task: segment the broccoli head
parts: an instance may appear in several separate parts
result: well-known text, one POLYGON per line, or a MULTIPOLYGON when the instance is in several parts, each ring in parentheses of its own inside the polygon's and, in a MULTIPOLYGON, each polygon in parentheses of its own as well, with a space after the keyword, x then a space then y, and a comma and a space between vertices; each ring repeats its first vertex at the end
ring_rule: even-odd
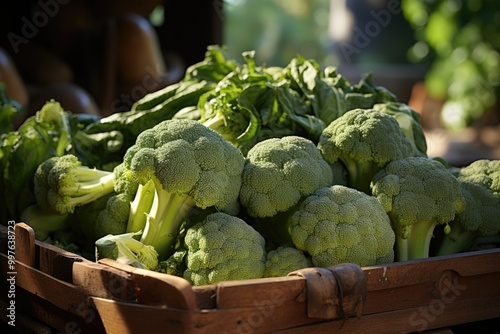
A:
POLYGON ((296 136, 287 136, 280 138, 271 138, 258 143, 250 149, 246 157, 247 161, 243 170, 241 189, 239 198, 241 203, 246 209, 250 216, 259 218, 272 217, 278 213, 287 211, 298 203, 300 199, 311 194, 320 187, 333 185, 333 171, 329 164, 324 160, 319 150, 311 140, 296 136))
POLYGON ((433 159, 422 157, 409 157, 391 162, 374 176, 371 186, 373 195, 383 206, 390 218, 393 229, 396 235, 396 260, 401 261, 428 257, 430 244, 436 226, 442 224, 446 225, 444 232, 448 232, 449 228, 448 223, 455 218, 456 213, 464 211, 464 202, 459 181, 443 164, 433 159))
POLYGON ((138 182, 143 185, 151 181, 154 185, 155 192, 153 201, 141 239, 144 244, 152 245, 158 253, 161 261, 165 260, 171 254, 181 226, 193 210, 214 207, 224 212, 237 213, 242 170, 246 160, 241 151, 215 131, 208 128, 197 121, 185 119, 170 119, 162 122, 150 129, 143 131, 137 138, 135 144, 128 149, 124 157, 124 164, 138 182))
POLYGON ((263 277, 266 259, 265 240, 257 231, 240 218, 221 212, 216 212, 209 215, 203 220, 187 230, 184 241, 187 249, 186 260, 187 267, 183 275, 191 284, 196 285, 214 284, 222 281, 259 278, 263 277))
POLYGON ((500 233, 500 197, 481 184, 471 182, 463 181, 459 178, 465 205, 464 211, 456 214, 455 218, 449 223, 450 228, 450 232, 444 236, 438 243, 436 255, 448 255, 463 252, 469 250, 478 239, 495 235, 500 233))
POLYGON ((294 247, 286 246, 281 246, 268 252, 266 257, 266 261, 264 273, 264 277, 279 277, 286 276, 293 271, 312 266, 312 262, 306 255, 304 252, 299 250, 294 247))
POLYGON ((381 204, 374 197, 355 189, 340 185, 320 188, 302 202, 298 210, 294 212, 290 219, 291 238, 296 248, 306 252, 310 255, 314 266, 327 267, 346 262, 356 263, 361 266, 380 264, 393 262, 395 235, 391 227, 389 218, 381 204))
POLYGON ((339 160, 343 162, 347 170, 348 186, 364 192, 370 195, 370 182, 374 175, 389 162, 411 156, 421 156, 422 154, 408 138, 396 119, 389 114, 373 109, 353 109, 331 122, 323 131, 317 144, 326 162, 333 163, 339 160))
POLYGON ((500 160, 495 160, 481 159, 475 161, 464 167, 459 170, 458 176, 461 180, 480 184, 491 190, 496 196, 500 196, 500 160))
MULTIPOLYGON (((311 194, 317 189, 324 186, 330 186, 334 181, 334 168, 325 161, 317 147, 311 140, 297 136, 286 136, 281 138, 271 138, 259 142, 248 151, 246 158, 246 163, 243 170, 241 188, 239 197, 241 205, 252 220, 248 222, 261 233, 266 239, 270 248, 275 248, 281 245, 292 245, 287 224, 288 216, 305 197, 311 194)), ((341 171, 336 174, 340 179, 341 171)))
POLYGON ((420 152, 422 156, 427 156, 427 143, 420 121, 420 114, 406 104, 399 102, 387 102, 373 105, 373 109, 390 115, 396 119, 407 138, 415 145, 417 152, 420 152))
POLYGON ((60 214, 69 214, 74 212, 75 207, 89 203, 97 199, 114 191, 114 187, 115 173, 108 171, 100 170, 96 168, 91 168, 82 164, 77 157, 71 154, 65 154, 65 155, 49 158, 39 165, 34 176, 34 192, 36 201, 40 207, 48 212, 60 214))

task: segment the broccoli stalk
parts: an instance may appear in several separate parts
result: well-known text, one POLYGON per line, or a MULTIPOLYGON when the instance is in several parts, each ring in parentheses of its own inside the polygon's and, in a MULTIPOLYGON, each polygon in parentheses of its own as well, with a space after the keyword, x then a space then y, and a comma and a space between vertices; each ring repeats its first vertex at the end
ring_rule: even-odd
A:
POLYGON ((116 178, 115 173, 85 166, 81 164, 77 157, 71 154, 67 154, 62 156, 48 159, 38 166, 34 178, 34 189, 36 201, 40 207, 49 212, 60 214, 66 214, 73 213, 76 206, 87 204, 97 199, 114 191, 114 182, 116 178))
POLYGON ((66 177, 71 178, 74 182, 68 180, 68 183, 61 185, 63 187, 62 191, 68 196, 67 200, 68 200, 67 204, 74 207, 75 206, 88 203, 109 193, 114 189, 113 182, 115 178, 112 172, 103 171, 101 170, 88 168, 88 167, 81 166, 68 169, 66 177))
POLYGON ((189 214, 196 206, 194 200, 188 195, 181 195, 165 191, 162 187, 160 182, 154 176, 152 179, 155 186, 154 198, 151 209, 147 217, 145 227, 140 240, 144 244, 153 246, 159 255, 160 259, 164 259, 172 253, 173 247, 177 240, 182 223, 186 220, 189 214))
POLYGON ((451 231, 441 240, 439 245, 439 249, 436 254, 437 256, 455 254, 468 250, 472 246, 476 240, 480 235, 475 231, 468 230, 464 228, 451 226, 451 231))
POLYGON ((50 129, 55 128, 58 133, 57 144, 55 148, 56 154, 58 156, 64 155, 67 151, 68 147, 71 143, 71 135, 70 128, 66 113, 59 103, 53 100, 51 100, 44 105, 35 115, 36 122, 40 124, 50 124, 50 129))
POLYGON ((63 230, 68 227, 68 219, 69 215, 63 215, 48 213, 42 210, 36 203, 27 207, 23 210, 21 214, 20 219, 31 227, 32 227, 35 232, 36 239, 43 241, 49 237, 51 233, 63 230))
POLYGON ((345 167, 347 171, 347 182, 350 187, 364 192, 370 195, 370 189, 369 185, 374 176, 383 166, 376 163, 372 161, 366 160, 357 160, 353 159, 348 156, 344 156, 341 160, 345 167))
MULTIPOLYGON (((431 240, 433 238, 435 229, 440 224, 436 221, 431 221, 419 221, 418 222, 408 226, 403 226, 400 224, 391 224, 396 236, 395 243, 397 251, 397 255, 398 261, 406 261, 412 259, 428 258, 431 240)), ((447 224, 444 228, 445 234, 449 232, 449 227, 447 224)))
POLYGON ((147 215, 150 211, 155 197, 155 187, 154 182, 150 181, 143 185, 139 183, 138 188, 134 198, 130 204, 130 209, 129 216, 127 224, 127 232, 135 232, 139 231, 144 230, 146 223, 147 219, 147 215))
POLYGON ((451 231, 440 240, 437 248, 436 255, 446 255, 460 253, 466 251, 475 243, 476 239, 494 235, 500 233, 500 222, 497 217, 500 217, 500 198, 483 184, 464 180, 459 173, 458 179, 459 179, 465 203, 465 210, 457 214, 454 220, 450 222, 451 231))
POLYGON ((158 265, 158 255, 153 247, 142 243, 135 238, 140 235, 140 231, 136 233, 127 233, 116 235, 107 235, 99 239, 95 242, 96 250, 96 260, 104 258, 111 258, 120 262, 124 262, 133 266, 151 270, 155 270, 158 265))

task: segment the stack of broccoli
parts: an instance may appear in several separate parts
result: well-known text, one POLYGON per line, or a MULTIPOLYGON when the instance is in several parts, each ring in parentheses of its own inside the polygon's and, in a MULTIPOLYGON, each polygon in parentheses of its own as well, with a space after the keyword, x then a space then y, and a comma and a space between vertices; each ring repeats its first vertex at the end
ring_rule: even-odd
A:
MULTIPOLYGON (((212 284, 225 280, 283 276, 294 270, 311 266, 326 267, 348 262, 366 266, 451 254, 488 246, 500 238, 500 161, 481 160, 460 168, 448 166, 441 158, 428 156, 425 136, 420 124, 419 114, 384 90, 363 82, 354 88, 332 69, 327 69, 321 76, 313 62, 297 59, 284 70, 256 68, 250 53, 244 70, 225 60, 212 58, 191 68, 182 84, 152 94, 137 103, 132 111, 93 123, 90 129, 101 129, 109 147, 113 147, 114 125, 127 135, 119 150, 122 154, 97 164, 81 155, 84 147, 100 147, 95 134, 74 130, 64 117, 53 117, 52 131, 38 132, 47 137, 48 154, 37 158, 36 168, 24 182, 33 199, 22 211, 21 219, 34 227, 38 239, 80 247, 78 251, 93 259, 109 258, 138 267, 181 276, 195 285, 212 284), (296 126, 309 120, 312 131, 297 130, 296 126), (185 101, 194 94, 200 105, 190 105, 185 101), (210 89, 200 85, 205 79, 210 83, 210 89), (298 123, 286 131, 286 124, 298 123)), ((4 153, 0 157, 0 166, 6 166, 4 153)))

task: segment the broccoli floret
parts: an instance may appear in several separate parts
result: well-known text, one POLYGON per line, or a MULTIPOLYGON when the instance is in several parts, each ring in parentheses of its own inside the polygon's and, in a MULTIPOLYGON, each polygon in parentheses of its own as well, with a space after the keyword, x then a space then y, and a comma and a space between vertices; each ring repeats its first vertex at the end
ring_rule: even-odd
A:
POLYGON ((88 204, 75 208, 74 215, 83 234, 88 238, 92 240, 96 240, 108 234, 121 234, 126 232, 127 223, 129 218, 130 206, 131 197, 124 193, 118 194, 113 192, 95 200, 88 204))
POLYGON ((439 240, 436 255, 446 255, 458 253, 469 250, 478 238, 491 236, 500 233, 500 197, 495 195, 487 188, 480 184, 463 181, 459 179, 465 203, 465 208, 463 212, 456 214, 455 219, 448 223, 451 229, 449 233, 445 235, 439 240))
POLYGON ((475 161, 464 167, 460 169, 458 174, 460 179, 464 181, 480 184, 491 190, 496 196, 500 196, 500 160, 495 160, 481 159, 475 161))
POLYGON ((421 152, 417 150, 415 145, 408 139, 395 118, 383 112, 372 109, 355 109, 347 112, 330 123, 323 131, 318 143, 318 147, 327 162, 332 163, 341 160, 347 169, 348 179, 348 186, 364 192, 370 194, 370 183, 374 175, 389 162, 411 156, 422 156, 421 152))
POLYGON ((95 200, 87 204, 75 207, 74 215, 83 233, 92 240, 96 240, 108 234, 120 234, 128 232, 137 232, 144 229, 146 218, 146 213, 148 213, 153 201, 153 188, 141 185, 132 177, 132 173, 122 163, 116 166, 113 171, 115 176, 114 185, 114 191, 95 200), (149 188, 149 194, 145 191, 149 188))
POLYGON ((263 277, 266 259, 265 240, 257 231, 240 218, 221 212, 210 214, 203 220, 187 230, 185 238, 185 244, 187 249, 186 260, 187 267, 183 275, 191 284, 196 285, 214 284, 222 281, 259 278, 263 277))
POLYGON ((271 138, 258 143, 247 153, 247 161, 243 170, 241 189, 239 198, 241 203, 247 210, 249 215, 253 217, 274 217, 277 213, 286 211, 298 203, 300 199, 311 194, 320 187, 332 185, 333 179, 333 172, 330 166, 323 158, 320 152, 314 143, 308 139, 296 136, 288 136, 280 138, 271 138))
POLYGON ((431 238, 437 225, 445 225, 444 233, 448 232, 449 228, 448 224, 455 218, 456 213, 464 211, 464 202, 459 181, 444 165, 435 160, 423 157, 410 157, 391 162, 374 176, 371 186, 373 195, 378 199, 391 219, 391 223, 396 235, 396 260, 401 261, 428 257, 431 238))
POLYGON ((408 106, 407 104, 399 102, 389 102, 385 103, 381 103, 373 105, 373 109, 390 115, 398 121, 400 127, 403 131, 408 139, 415 145, 417 151, 423 156, 427 156, 427 145, 426 138, 420 123, 420 114, 408 106))
POLYGON ((29 225, 35 232, 35 236, 37 240, 43 241, 47 239, 50 235, 50 234, 58 231, 63 230, 68 228, 70 219, 69 215, 63 215, 51 213, 48 213, 40 208, 38 204, 35 203, 25 208, 22 212, 20 217, 21 221, 29 225))
POLYGON ((320 187, 333 185, 333 169, 323 158, 319 150, 311 140, 297 136, 286 136, 281 138, 274 138, 263 140, 252 147, 248 152, 242 176, 242 181, 239 200, 249 216, 255 218, 252 224, 259 232, 263 234, 270 243, 277 246, 291 243, 288 229, 286 225, 288 211, 292 210, 300 201, 320 187))
POLYGON ((266 261, 264 273, 264 277, 280 277, 285 276, 289 273, 296 270, 312 266, 312 262, 310 258, 308 258, 304 252, 297 249, 293 247, 287 246, 281 246, 277 248, 268 252, 266 257, 266 261))
POLYGON ((290 219, 291 236, 294 246, 298 249, 306 252, 310 255, 315 266, 326 267, 346 262, 355 263, 361 266, 380 264, 393 262, 395 235, 391 227, 389 218, 381 204, 374 197, 355 189, 340 185, 320 188, 302 202, 298 210, 294 212, 290 219))
POLYGON ((37 123, 42 124, 50 124, 57 129, 58 135, 57 145, 55 148, 56 156, 61 156, 65 154, 69 148, 71 144, 71 137, 70 128, 66 113, 60 104, 60 103, 54 100, 50 100, 44 104, 40 110, 34 116, 37 123))
POLYGON ((42 209, 52 213, 65 214, 73 213, 76 206, 87 204, 101 197, 114 191, 114 187, 115 173, 88 167, 81 164, 77 157, 71 154, 67 154, 62 156, 49 158, 39 165, 35 173, 34 180, 34 191, 36 200, 38 204, 42 209))
POLYGON ((103 258, 110 258, 130 265, 136 267, 151 270, 156 270, 158 263, 158 254, 154 248, 149 245, 145 245, 137 239, 141 235, 141 231, 134 233, 127 233, 116 235, 107 235, 99 239, 95 243, 96 254, 95 255, 96 261, 103 258))
POLYGON ((159 260, 163 261, 171 255, 182 224, 189 216, 193 210, 211 207, 230 213, 237 213, 237 203, 241 182, 241 175, 245 161, 242 152, 216 132, 193 120, 179 119, 170 119, 162 122, 150 129, 144 131, 137 137, 135 145, 130 147, 124 157, 124 163, 138 182, 144 185, 152 180, 155 190, 153 204, 147 216, 147 221, 140 241, 155 248, 159 255, 159 260))

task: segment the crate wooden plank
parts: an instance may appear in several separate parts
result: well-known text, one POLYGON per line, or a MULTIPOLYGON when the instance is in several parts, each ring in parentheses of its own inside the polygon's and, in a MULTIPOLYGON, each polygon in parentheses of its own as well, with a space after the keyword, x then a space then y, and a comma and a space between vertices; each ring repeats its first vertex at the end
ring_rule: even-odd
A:
MULTIPOLYGON (((127 326, 140 326, 140 319, 133 319, 139 306, 141 312, 154 314, 158 311, 162 314, 160 318, 167 318, 167 324, 176 319, 180 322, 175 324, 186 333, 209 333, 218 329, 232 333, 236 330, 245 331, 251 330, 255 333, 272 331, 297 326, 305 326, 299 333, 309 333, 317 327, 324 328, 324 333, 371 333, 379 331, 385 333, 389 324, 394 327, 394 333, 400 333, 412 327, 422 328, 424 320, 431 318, 434 323, 427 328, 438 328, 468 322, 498 317, 500 312, 500 291, 496 288, 477 295, 486 286, 490 287, 497 285, 500 278, 497 272, 478 276, 482 279, 476 282, 473 277, 465 277, 463 283, 469 285, 468 291, 463 289, 456 290, 467 298, 460 300, 460 296, 446 295, 447 299, 439 299, 425 290, 400 290, 397 295, 399 299, 404 299, 404 293, 411 292, 424 297, 421 302, 410 301, 404 308, 395 308, 388 311, 365 314, 359 319, 365 319, 358 323, 354 317, 345 320, 334 320, 317 326, 318 320, 306 317, 305 304, 288 300, 284 302, 279 298, 275 298, 274 303, 269 299, 272 294, 269 290, 265 290, 266 279, 248 281, 239 288, 237 282, 224 282, 220 284, 233 287, 224 292, 228 294, 235 293, 235 300, 239 295, 245 301, 239 305, 231 299, 225 299, 231 303, 222 308, 203 310, 186 314, 178 310, 151 308, 145 305, 115 304, 103 300, 95 301, 97 308, 103 317, 104 326, 119 326, 120 319, 107 319, 108 315, 116 314, 116 309, 120 309, 123 314, 127 314, 127 326), (338 326, 342 323, 349 323, 349 327, 338 326), (258 289, 264 289, 263 299, 258 289), (438 318, 435 313, 440 313, 438 318)), ((375 298, 372 303, 384 304, 386 300, 375 298)), ((280 278, 274 281, 281 292, 280 278)))
POLYGON ((404 333, 413 333, 465 323, 496 318, 500 316, 500 298, 496 297, 460 301, 447 305, 437 304, 429 304, 425 307, 414 307, 395 311, 364 315, 360 318, 350 318, 344 321, 340 320, 310 324, 280 331, 272 332, 278 334, 309 334, 313 332, 317 334, 346 333, 366 334, 379 333, 389 334, 404 333))
POLYGON ((124 301, 136 302, 136 297, 133 283, 131 280, 131 275, 125 271, 111 267, 88 261, 83 261, 81 262, 74 262, 72 269, 72 283, 82 289, 88 295, 97 297, 117 299, 124 301))
POLYGON ((36 240, 35 245, 38 257, 38 265, 36 268, 58 279, 71 283, 73 263, 78 262, 87 261, 86 259, 76 254, 64 250, 53 245, 36 240))
POLYGON ((148 270, 137 268, 108 259, 104 259, 97 262, 100 264, 109 266, 111 268, 119 269, 129 274, 132 282, 134 282, 135 291, 138 303, 163 307, 167 307, 192 310, 198 309, 197 300, 190 284, 185 279, 178 277, 148 270))
POLYGON ((17 223, 14 228, 15 234, 15 252, 16 260, 25 264, 32 267, 35 265, 36 256, 34 243, 35 241, 35 233, 33 229, 24 223, 17 223))
POLYGON ((221 282, 216 285, 216 304, 218 309, 242 307, 251 307, 258 303, 262 304, 291 303, 300 303, 305 305, 305 278, 297 276, 287 276, 289 277, 267 278, 246 280, 234 281, 227 281, 221 282))
POLYGON ((215 309, 193 310, 168 309, 138 304, 125 303, 112 300, 92 297, 92 300, 100 315, 107 333, 149 333, 154 334, 163 332, 165 328, 174 333, 193 333, 202 334, 225 333, 262 333, 318 321, 318 320, 305 317, 306 310, 303 304, 300 309, 283 304, 272 307, 265 307, 257 308, 253 306, 230 309, 215 309))
POLYGON ((388 289, 417 284, 430 281, 438 275, 445 269, 452 270, 463 276, 468 276, 499 271, 500 255, 500 249, 495 249, 478 251, 439 257, 434 257, 403 262, 397 262, 385 265, 363 267, 367 281, 367 289, 370 291, 381 289, 388 289))

